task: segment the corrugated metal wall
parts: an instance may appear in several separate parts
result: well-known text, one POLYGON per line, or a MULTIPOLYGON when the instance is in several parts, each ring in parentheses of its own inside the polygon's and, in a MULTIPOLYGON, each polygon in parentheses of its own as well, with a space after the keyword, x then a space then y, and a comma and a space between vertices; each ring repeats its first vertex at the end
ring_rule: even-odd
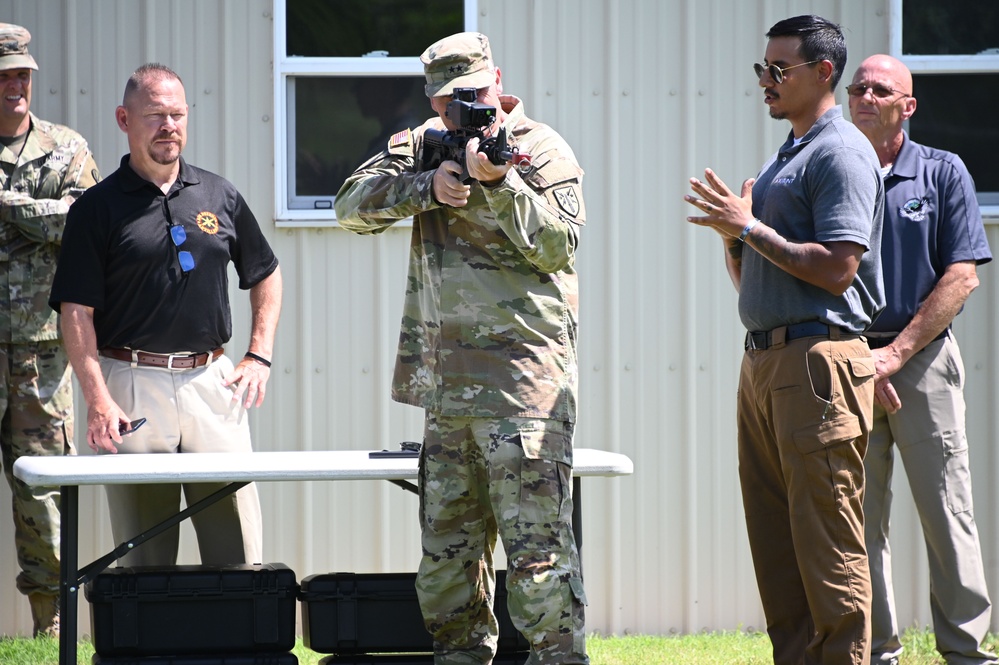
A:
MULTIPOLYGON (((529 115, 557 127, 573 146, 587 174, 584 186, 588 215, 578 266, 582 284, 581 367, 582 406, 577 445, 626 452, 636 463, 633 478, 584 480, 585 560, 590 629, 606 633, 662 633, 763 626, 745 533, 735 463, 734 400, 741 336, 735 293, 723 268, 720 244, 712 232, 685 224, 687 180, 711 166, 732 186, 751 176, 783 139, 789 126, 768 119, 750 64, 762 59, 767 28, 785 16, 812 11, 842 23, 847 32, 851 71, 865 55, 888 48, 887 1, 756 2, 649 0, 480 0, 478 24, 491 38, 507 91, 524 98, 529 115)), ((406 228, 367 239, 336 229, 276 229, 273 224, 272 10, 270 0, 0 0, 0 19, 29 26, 40 70, 35 78, 33 109, 41 117, 70 124, 89 138, 104 173, 111 173, 127 146, 112 117, 126 78, 140 63, 156 59, 173 67, 185 80, 191 111, 189 161, 225 175, 242 189, 284 264, 285 302, 267 404, 252 420, 257 450, 381 448, 421 436, 421 412, 389 402, 389 384, 405 277, 406 228)), ((415 497, 387 483, 262 484, 267 560, 286 562, 300 575, 344 569, 363 572, 416 569, 419 552, 415 497)), ((995 476, 999 457, 993 446, 998 369, 994 344, 999 315, 996 272, 989 265, 958 326, 968 370, 968 398, 978 512, 991 584, 999 581, 995 476)), ((894 524, 898 603, 904 624, 929 623, 925 556, 903 478, 897 478, 894 524)), ((30 632, 28 605, 13 591, 16 568, 9 517, 0 518, 0 635, 30 632)), ((103 494, 92 487, 81 492, 81 560, 89 562, 112 547, 103 494)), ((234 294, 234 355, 247 345, 249 313, 245 294, 234 294)), ((185 526, 182 557, 194 562, 193 532, 185 526)), ((9 497, 0 491, 0 514, 9 514, 9 497)), ((999 231, 990 226, 990 242, 999 249, 999 231)))

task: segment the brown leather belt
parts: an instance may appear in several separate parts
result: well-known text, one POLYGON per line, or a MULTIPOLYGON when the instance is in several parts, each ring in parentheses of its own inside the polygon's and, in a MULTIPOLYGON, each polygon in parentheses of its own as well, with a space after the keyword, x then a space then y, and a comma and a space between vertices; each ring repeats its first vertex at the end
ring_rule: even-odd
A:
POLYGON ((139 365, 173 369, 189 369, 204 366, 209 362, 209 357, 213 361, 218 358, 224 353, 224 349, 220 347, 209 352, 194 354, 160 354, 121 348, 114 348, 106 347, 98 351, 102 356, 139 365))

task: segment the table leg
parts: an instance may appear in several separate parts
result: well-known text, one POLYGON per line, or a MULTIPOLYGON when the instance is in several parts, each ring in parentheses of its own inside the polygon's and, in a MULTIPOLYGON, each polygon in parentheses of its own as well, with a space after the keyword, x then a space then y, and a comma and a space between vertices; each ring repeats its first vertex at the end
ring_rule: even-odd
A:
POLYGON ((79 596, 77 587, 78 545, 79 528, 78 521, 78 487, 74 485, 60 487, 60 601, 59 665, 77 665, 78 600, 79 596))

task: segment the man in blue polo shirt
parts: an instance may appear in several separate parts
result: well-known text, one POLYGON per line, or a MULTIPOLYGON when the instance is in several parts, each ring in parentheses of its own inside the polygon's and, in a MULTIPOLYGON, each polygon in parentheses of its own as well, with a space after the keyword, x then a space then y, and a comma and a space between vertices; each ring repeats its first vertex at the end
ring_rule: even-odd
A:
POLYGON ((865 460, 867 487, 864 501, 865 529, 873 586, 872 633, 872 663, 895 663, 902 650, 892 588, 889 530, 894 444, 899 449, 922 525, 929 559, 931 609, 937 648, 948 663, 997 663, 996 656, 980 648, 990 624, 991 606, 973 508, 968 445, 965 432, 964 369, 958 346, 949 326, 979 282, 975 267, 992 260, 971 177, 958 155, 914 143, 902 129, 903 122, 916 112, 911 74, 902 62, 885 55, 873 55, 862 62, 847 89, 853 123, 867 136, 878 154, 887 189, 882 250, 887 307, 867 333, 877 366, 875 419, 865 460))
POLYGON ((741 370, 737 405, 739 470, 749 541, 776 665, 866 665, 869 655, 871 587, 863 537, 863 460, 872 418, 875 367, 863 334, 885 303, 879 256, 884 196, 876 155, 866 138, 844 118, 833 94, 848 59, 841 27, 817 16, 799 16, 778 22, 769 31, 764 63, 754 65, 771 118, 790 121, 791 134, 754 180, 745 181, 740 194, 732 191, 709 169, 703 182, 691 178, 692 195, 685 199, 705 215, 687 220, 714 229, 723 239, 726 266, 739 292, 739 314, 748 331, 741 370))

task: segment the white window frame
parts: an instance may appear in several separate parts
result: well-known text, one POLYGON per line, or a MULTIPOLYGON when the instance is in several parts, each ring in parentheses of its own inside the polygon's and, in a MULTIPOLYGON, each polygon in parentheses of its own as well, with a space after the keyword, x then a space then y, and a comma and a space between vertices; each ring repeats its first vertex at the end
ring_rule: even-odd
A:
MULTIPOLYGON (((907 55, 902 52, 902 7, 904 0, 890 0, 889 9, 889 54, 903 62, 913 75, 932 73, 954 73, 958 74, 973 73, 999 73, 999 54, 991 55, 907 55)), ((999 221, 999 205, 981 205, 982 216, 990 218, 994 221, 999 221)))
MULTIPOLYGON (((318 227, 322 228, 338 226, 333 209, 295 209, 289 207, 288 201, 291 185, 289 178, 292 167, 289 163, 289 130, 295 121, 288 114, 289 82, 293 77, 314 76, 378 76, 423 75, 423 67, 418 57, 368 57, 334 58, 287 56, 286 0, 273 0, 274 90, 275 226, 285 228, 318 227)), ((478 0, 464 0, 464 30, 477 31, 478 0)))

